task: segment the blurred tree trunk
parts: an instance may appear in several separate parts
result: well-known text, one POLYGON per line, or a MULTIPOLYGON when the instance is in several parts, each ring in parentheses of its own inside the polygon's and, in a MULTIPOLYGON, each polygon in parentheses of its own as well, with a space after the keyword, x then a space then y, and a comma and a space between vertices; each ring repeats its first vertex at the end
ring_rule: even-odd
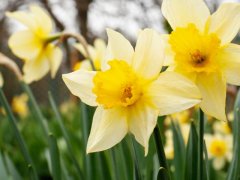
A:
POLYGON ((89 4, 93 1, 91 0, 75 0, 77 11, 77 22, 79 22, 78 25, 79 25, 79 29, 82 35, 88 40, 89 40, 88 33, 87 19, 88 17, 88 10, 89 4))

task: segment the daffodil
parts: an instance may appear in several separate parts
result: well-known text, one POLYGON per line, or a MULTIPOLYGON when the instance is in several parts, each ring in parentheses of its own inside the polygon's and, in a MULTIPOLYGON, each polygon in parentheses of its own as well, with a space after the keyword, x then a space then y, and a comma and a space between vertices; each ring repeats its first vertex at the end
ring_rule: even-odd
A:
POLYGON ((228 3, 222 4, 216 12, 211 15, 208 8, 203 0, 163 0, 162 7, 162 12, 165 18, 167 19, 173 30, 171 34, 164 36, 165 41, 166 65, 170 65, 169 70, 172 70, 182 74, 189 78, 196 83, 200 90, 203 97, 203 101, 200 104, 201 109, 207 114, 221 120, 226 120, 225 108, 226 94, 226 82, 235 85, 240 85, 240 46, 232 43, 231 42, 238 32, 240 27, 240 3, 228 3))
POLYGON ((9 42, 9 46, 14 54, 23 60, 24 60, 23 73, 24 71, 24 81, 27 83, 31 83, 32 81, 36 81, 40 79, 44 76, 50 71, 52 77, 54 77, 61 63, 62 59, 62 51, 54 44, 50 42, 58 38, 58 34, 52 34, 53 29, 54 31, 54 26, 52 21, 48 14, 41 8, 37 6, 32 5, 29 12, 18 11, 14 12, 8 12, 7 16, 16 20, 23 24, 26 28, 26 29, 16 32, 10 37, 9 42))
POLYGON ((22 95, 14 96, 14 97, 12 101, 12 108, 13 112, 17 113, 18 115, 22 117, 26 117, 29 111, 28 106, 28 96, 25 94, 20 94, 22 95))
POLYGON ((163 45, 158 33, 150 29, 146 29, 140 32, 138 38, 135 51, 127 39, 117 32, 109 29, 107 30, 108 38, 108 42, 106 58, 102 62, 101 71, 91 71, 81 70, 63 75, 63 80, 71 92, 78 97, 85 103, 91 106, 98 106, 94 115, 90 134, 87 145, 87 153, 105 150, 120 142, 125 136, 129 132, 133 134, 138 142, 145 148, 145 155, 148 151, 148 144, 149 138, 155 126, 159 115, 164 115, 184 110, 200 102, 201 96, 197 87, 189 80, 183 76, 173 72, 166 72, 159 74, 161 70, 163 62, 163 52, 159 51, 159 47, 163 45))
POLYGON ((213 134, 215 135, 209 134, 205 134, 206 145, 208 150, 209 158, 212 159, 213 159, 213 167, 217 170, 219 170, 223 168, 227 162, 230 162, 232 158, 232 139, 232 135, 225 135, 225 136, 218 134, 213 134))
MULTIPOLYGON (((90 57, 93 62, 93 64, 96 70, 100 70, 101 66, 101 63, 104 58, 106 51, 106 46, 105 42, 101 39, 97 38, 94 42, 94 46, 88 45, 88 49, 90 57)), ((90 70, 92 69, 91 64, 89 59, 84 59, 83 61, 79 62, 74 66, 74 70, 84 69, 86 70, 90 70)), ((87 57, 87 55, 84 48, 82 44, 78 43, 77 43, 73 46, 77 49, 86 57, 87 57)))

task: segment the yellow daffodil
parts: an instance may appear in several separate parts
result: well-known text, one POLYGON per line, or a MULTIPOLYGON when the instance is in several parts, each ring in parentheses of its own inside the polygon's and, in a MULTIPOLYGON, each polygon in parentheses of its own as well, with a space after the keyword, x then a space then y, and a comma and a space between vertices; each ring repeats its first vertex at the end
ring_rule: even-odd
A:
POLYGON ((205 134, 206 145, 208 150, 209 158, 212 159, 213 159, 213 167, 217 170, 219 170, 223 168, 226 163, 227 162, 231 161, 232 157, 232 135, 225 135, 225 136, 218 134, 213 134, 215 135, 209 134, 205 134))
POLYGON ((171 124, 171 120, 179 122, 181 124, 186 124, 190 123, 191 120, 192 110, 189 109, 181 112, 174 113, 168 116, 167 115, 166 121, 165 121, 167 125, 171 124))
POLYGON ((13 112, 18 114, 18 115, 22 117, 26 117, 29 111, 27 101, 28 103, 28 96, 25 94, 20 94, 22 95, 15 96, 12 101, 12 108, 13 112))
POLYGON ((215 121, 213 125, 213 129, 215 133, 230 134, 232 133, 231 127, 230 126, 227 122, 215 121))
POLYGON ((56 34, 51 34, 54 29, 53 23, 51 19, 47 13, 41 8, 34 5, 30 7, 30 12, 25 12, 19 11, 10 13, 8 11, 7 16, 16 20, 23 24, 27 29, 16 32, 10 37, 9 42, 9 46, 14 54, 20 58, 24 60, 23 73, 24 71, 24 81, 27 83, 31 83, 32 81, 36 81, 40 79, 44 76, 50 71, 52 77, 54 77, 59 67, 62 60, 62 51, 54 44, 50 42, 54 40, 59 36, 56 34))
MULTIPOLYGON (((94 66, 96 70, 100 70, 101 66, 101 63, 104 58, 106 51, 106 46, 105 42, 101 39, 100 40, 99 38, 94 41, 94 46, 88 45, 88 49, 91 60, 92 59, 94 66)), ((89 60, 87 59, 86 59, 82 61, 77 63, 74 67, 74 70, 84 69, 87 70, 92 70, 91 64, 89 60)), ((86 57, 87 57, 85 50, 82 44, 78 43, 77 43, 73 46, 77 49, 86 57)))
POLYGON ((211 15, 208 8, 203 0, 163 0, 162 7, 163 14, 171 26, 173 30, 171 34, 164 37, 165 41, 166 65, 170 66, 169 70, 173 70, 186 76, 196 83, 200 90, 203 97, 203 100, 200 105, 202 110, 209 115, 221 120, 226 120, 225 110, 226 92, 226 82, 235 85, 240 85, 240 45, 232 44, 231 42, 238 32, 240 27, 240 4, 236 3, 228 3, 222 4, 216 12, 211 15))
POLYGON ((159 51, 159 47, 163 45, 158 33, 150 29, 146 29, 140 32, 136 46, 135 51, 129 42, 118 32, 109 29, 107 30, 108 38, 108 42, 106 58, 102 62, 101 71, 91 71, 81 70, 63 75, 63 80, 72 93, 77 96, 85 103, 91 106, 98 106, 94 115, 90 135, 88 140, 87 149, 87 153, 101 151, 110 148, 121 141, 128 132, 131 132, 139 143, 144 146, 146 155, 148 151, 148 141, 156 124, 158 115, 164 115, 184 110, 200 102, 201 97, 198 88, 189 80, 183 76, 173 72, 166 72, 159 74, 161 70, 163 62, 163 52, 159 51))

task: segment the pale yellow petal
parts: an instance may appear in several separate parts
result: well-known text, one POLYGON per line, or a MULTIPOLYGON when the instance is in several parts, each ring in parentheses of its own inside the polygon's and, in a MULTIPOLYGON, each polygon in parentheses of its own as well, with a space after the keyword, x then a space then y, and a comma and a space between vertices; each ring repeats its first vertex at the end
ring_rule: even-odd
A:
MULTIPOLYGON (((86 58, 87 58, 87 54, 83 45, 79 43, 75 43, 73 46, 86 58)), ((94 47, 93 47, 90 45, 88 45, 88 48, 87 46, 89 54, 93 61, 95 58, 95 53, 96 55, 95 51, 94 47)))
POLYGON ((13 34, 10 38, 8 42, 10 48, 17 57, 24 59, 33 59, 37 57, 42 49, 42 43, 32 32, 28 30, 23 30, 25 31, 20 31, 13 34))
POLYGON ((150 106, 148 106, 145 104, 140 102, 133 106, 130 110, 128 118, 129 126, 129 131, 134 135, 136 139, 144 148, 145 152, 145 157, 148 153, 149 139, 156 125, 157 121, 158 114, 158 110, 155 109, 150 106))
POLYGON ((195 84, 191 81, 183 76, 174 72, 164 72, 162 73, 161 73, 158 79, 151 84, 150 85, 147 91, 146 97, 147 99, 151 99, 154 105, 158 107, 160 116, 170 114, 182 111, 191 107, 201 102, 201 95, 199 90, 195 84))
POLYGON ((0 73, 0 86, 2 89, 4 82, 4 81, 1 71, 0 73))
POLYGON ((158 33, 152 29, 143 29, 139 34, 133 59, 132 66, 135 70, 137 72, 143 77, 146 78, 151 78, 155 77, 160 73, 163 63, 164 58, 164 54, 163 43, 158 33))
POLYGON ((163 0, 162 5, 162 11, 163 15, 167 20, 173 29, 177 28, 178 27, 185 27, 190 23, 192 23, 196 25, 199 29, 203 31, 204 30, 205 24, 210 15, 209 9, 206 5, 203 0, 163 0))
POLYGON ((63 80, 66 85, 73 95, 77 96, 85 103, 91 106, 97 106, 96 97, 96 96, 92 91, 94 85, 93 80, 94 75, 95 77, 96 72, 92 71, 78 70, 80 71, 75 71, 71 73, 65 74, 62 75, 63 80))
POLYGON ((112 147, 121 141, 127 133, 128 129, 126 115, 122 110, 117 108, 105 109, 102 107, 98 107, 94 115, 90 134, 87 145, 87 153, 89 153, 106 150, 112 147))
POLYGON ((34 18, 33 14, 25 12, 17 11, 15 12, 8 12, 7 11, 6 16, 14 19, 25 25, 27 27, 32 30, 35 30, 37 27, 37 25, 34 18))
POLYGON ((23 78, 26 83, 31 83, 31 82, 40 80, 43 77, 49 72, 50 68, 48 60, 46 56, 44 55, 40 55, 37 59, 29 61, 28 61, 24 64, 23 69, 24 74, 23 78))
POLYGON ((54 78, 61 64, 63 56, 63 54, 60 48, 52 44, 49 44, 46 50, 46 54, 48 58, 50 64, 51 76, 53 78, 54 78))
POLYGON ((209 21, 209 32, 216 33, 221 40, 221 44, 223 45, 228 43, 232 41, 239 31, 240 25, 240 20, 239 22, 240 16, 240 4, 238 3, 223 3, 219 8, 211 17, 209 21))
POLYGON ((223 63, 223 67, 225 74, 227 82, 228 83, 235 85, 240 85, 240 46, 236 44, 229 44, 220 51, 217 58, 219 59, 217 60, 223 63))
POLYGON ((91 71, 92 70, 92 66, 91 65, 90 60, 87 59, 80 62, 80 68, 78 69, 83 70, 87 70, 91 71))
POLYGON ((96 53, 96 57, 94 58, 102 60, 104 58, 106 51, 106 44, 103 40, 98 38, 98 40, 97 38, 94 42, 94 46, 96 53))
POLYGON ((39 33, 42 33, 48 34, 51 33, 53 30, 53 24, 52 20, 46 11, 40 7, 36 5, 32 5, 31 7, 30 5, 30 10, 34 17, 34 19, 39 29, 38 30, 43 31, 39 33))
POLYGON ((132 46, 130 43, 124 36, 117 32, 113 30, 107 28, 108 42, 106 53, 106 56, 102 62, 102 70, 105 70, 109 68, 108 61, 115 60, 123 60, 130 64, 132 63, 132 59, 134 51, 132 46))
POLYGON ((222 120, 226 120, 225 108, 226 96, 226 80, 223 78, 218 74, 212 74, 204 75, 206 74, 202 74, 197 76, 197 84, 201 92, 203 99, 201 103, 200 104, 201 109, 208 115, 215 117, 217 119, 222 120))
POLYGON ((166 66, 172 65, 174 64, 174 60, 175 54, 172 50, 171 45, 169 43, 169 35, 165 34, 161 35, 161 40, 163 43, 164 59, 163 65, 166 66))

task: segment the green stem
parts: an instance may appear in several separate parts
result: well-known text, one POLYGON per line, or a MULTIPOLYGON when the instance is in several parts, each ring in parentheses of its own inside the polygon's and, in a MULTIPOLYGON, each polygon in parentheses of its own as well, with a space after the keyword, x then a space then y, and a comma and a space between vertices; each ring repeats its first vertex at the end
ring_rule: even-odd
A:
POLYGON ((15 118, 8 103, 4 94, 1 88, 0 89, 0 100, 5 109, 7 115, 9 119, 9 121, 13 129, 17 140, 20 146, 20 148, 22 152, 24 158, 27 163, 30 170, 32 174, 32 179, 34 180, 38 180, 38 178, 36 170, 33 164, 33 162, 28 151, 26 144, 17 127, 16 119, 15 118))
POLYGON ((161 167, 163 168, 167 171, 167 175, 164 176, 163 179, 170 179, 170 173, 167 162, 164 150, 163 143, 161 137, 160 131, 158 125, 156 125, 156 127, 154 129, 154 136, 157 152, 159 162, 160 166, 161 169, 161 167))
POLYGON ((48 134, 49 130, 48 125, 45 118, 44 117, 33 95, 31 90, 28 85, 23 82, 21 84, 24 90, 28 95, 29 96, 29 100, 33 108, 34 112, 35 115, 36 113, 37 120, 38 120, 41 127, 44 133, 46 139, 48 139, 48 134))
POLYGON ((204 113, 200 108, 199 113, 199 166, 200 164, 199 169, 199 180, 203 180, 204 178, 204 157, 203 159, 204 151, 204 113))
POLYGON ((139 162, 138 160, 136 147, 134 139, 131 137, 131 139, 133 150, 134 163, 134 167, 135 179, 137 180, 141 180, 142 179, 140 171, 139 162))
POLYGON ((74 165, 82 180, 83 179, 84 179, 82 171, 77 160, 74 155, 74 153, 70 139, 69 135, 64 125, 63 120, 57 108, 56 104, 54 100, 51 92, 49 92, 49 100, 52 108, 57 120, 59 126, 61 130, 67 146, 69 152, 70 158, 71 158, 74 165))

